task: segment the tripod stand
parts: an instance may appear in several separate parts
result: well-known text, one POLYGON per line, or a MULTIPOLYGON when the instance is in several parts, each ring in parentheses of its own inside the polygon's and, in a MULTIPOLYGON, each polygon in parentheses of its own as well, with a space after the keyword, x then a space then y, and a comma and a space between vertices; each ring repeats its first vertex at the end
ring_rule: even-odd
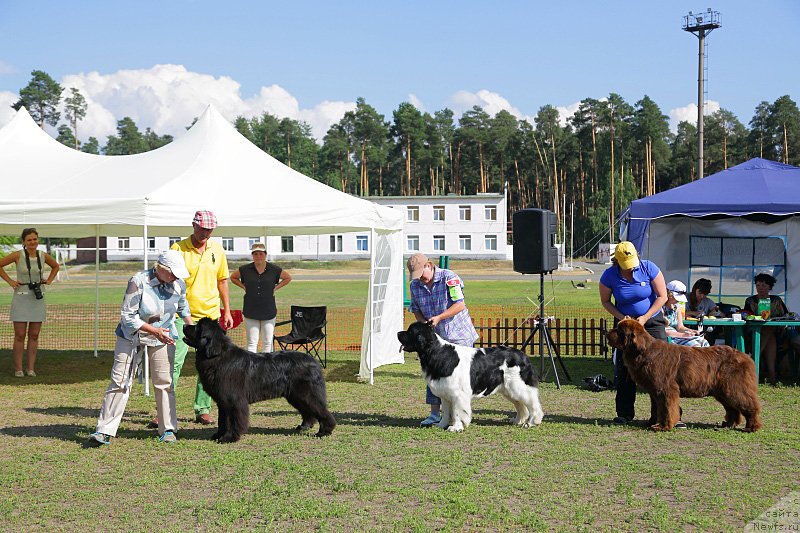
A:
POLYGON ((559 362, 567 380, 571 381, 571 378, 561 358, 551 334, 545 317, 544 308, 544 273, 540 273, 540 292, 539 296, 540 312, 536 321, 536 325, 531 331, 529 335, 522 345, 521 349, 524 353, 526 347, 530 345, 536 333, 539 333, 540 373, 540 379, 544 379, 545 375, 545 365, 544 360, 546 347, 550 360, 556 383, 558 389, 560 389, 560 381, 556 367, 555 358, 559 362))

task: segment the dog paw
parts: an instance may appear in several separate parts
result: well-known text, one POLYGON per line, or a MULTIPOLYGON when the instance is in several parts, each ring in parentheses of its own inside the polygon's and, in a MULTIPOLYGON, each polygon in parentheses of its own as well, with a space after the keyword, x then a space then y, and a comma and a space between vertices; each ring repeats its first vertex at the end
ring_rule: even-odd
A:
POLYGON ((455 426, 451 426, 447 427, 447 429, 448 432, 461 432, 463 431, 463 427, 455 426))
POLYGON ((223 434, 222 432, 215 432, 210 438, 210 440, 218 441, 223 434))
POLYGON ((295 431, 307 431, 312 427, 310 426, 301 424, 295 427, 295 431))
POLYGON ((219 437, 218 442, 222 444, 227 443, 232 443, 236 442, 240 440, 240 437, 235 435, 229 434, 225 434, 220 439, 219 437))
POLYGON ((663 427, 660 423, 656 423, 649 426, 649 429, 653 431, 666 431, 668 430, 664 425, 663 427))

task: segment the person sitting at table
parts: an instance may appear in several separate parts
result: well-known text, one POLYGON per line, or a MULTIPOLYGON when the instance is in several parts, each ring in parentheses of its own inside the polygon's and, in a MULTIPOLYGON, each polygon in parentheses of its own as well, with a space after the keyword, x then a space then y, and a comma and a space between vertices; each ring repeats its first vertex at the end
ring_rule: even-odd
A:
POLYGON ((688 296, 688 305, 684 316, 694 318, 704 316, 712 316, 718 309, 717 304, 707 297, 711 292, 712 284, 710 280, 705 278, 699 278, 693 285, 691 291, 688 296))
MULTIPOLYGON (((779 296, 770 294, 777 280, 771 275, 767 273, 759 273, 754 278, 756 294, 747 298, 743 309, 752 315, 759 316, 765 320, 785 316, 790 312, 783 301, 779 296)), ((785 328, 767 327, 761 329, 760 354, 767 371, 767 381, 774 385, 777 381, 776 363, 777 359, 777 348, 785 338, 785 328)), ((790 334, 791 345, 796 352, 800 353, 800 338, 795 334, 790 334)))
POLYGON ((667 336, 672 343, 696 347, 705 347, 709 346, 709 342, 704 338, 700 336, 698 331, 688 328, 683 322, 683 306, 687 301, 685 284, 678 280, 672 280, 666 286, 668 299, 662 310, 666 324, 666 332, 667 336))

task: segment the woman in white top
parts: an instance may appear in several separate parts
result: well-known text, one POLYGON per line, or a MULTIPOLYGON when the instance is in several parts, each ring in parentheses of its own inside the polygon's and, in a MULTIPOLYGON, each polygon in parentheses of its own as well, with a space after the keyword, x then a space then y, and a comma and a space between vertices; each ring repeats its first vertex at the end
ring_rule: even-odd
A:
POLYGON ((38 250, 39 242, 38 233, 35 228, 27 228, 22 231, 21 239, 23 244, 23 249, 11 253, 0 260, 0 276, 14 289, 10 317, 14 326, 13 357, 16 377, 24 377, 22 366, 22 357, 26 334, 28 339, 27 346, 27 376, 36 376, 34 367, 38 348, 38 340, 42 324, 46 318, 46 304, 44 292, 44 286, 52 283, 59 270, 59 265, 53 257, 46 253, 38 250), (4 267, 12 263, 16 263, 16 279, 12 279, 4 270, 4 267), (43 262, 51 268, 48 278, 44 278, 43 262))

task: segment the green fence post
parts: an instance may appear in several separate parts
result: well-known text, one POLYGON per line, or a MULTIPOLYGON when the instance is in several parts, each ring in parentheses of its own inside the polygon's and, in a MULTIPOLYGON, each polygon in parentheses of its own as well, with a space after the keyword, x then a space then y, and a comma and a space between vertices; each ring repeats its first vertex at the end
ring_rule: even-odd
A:
POLYGON ((439 268, 448 269, 449 269, 450 257, 446 255, 444 255, 439 257, 439 268))

